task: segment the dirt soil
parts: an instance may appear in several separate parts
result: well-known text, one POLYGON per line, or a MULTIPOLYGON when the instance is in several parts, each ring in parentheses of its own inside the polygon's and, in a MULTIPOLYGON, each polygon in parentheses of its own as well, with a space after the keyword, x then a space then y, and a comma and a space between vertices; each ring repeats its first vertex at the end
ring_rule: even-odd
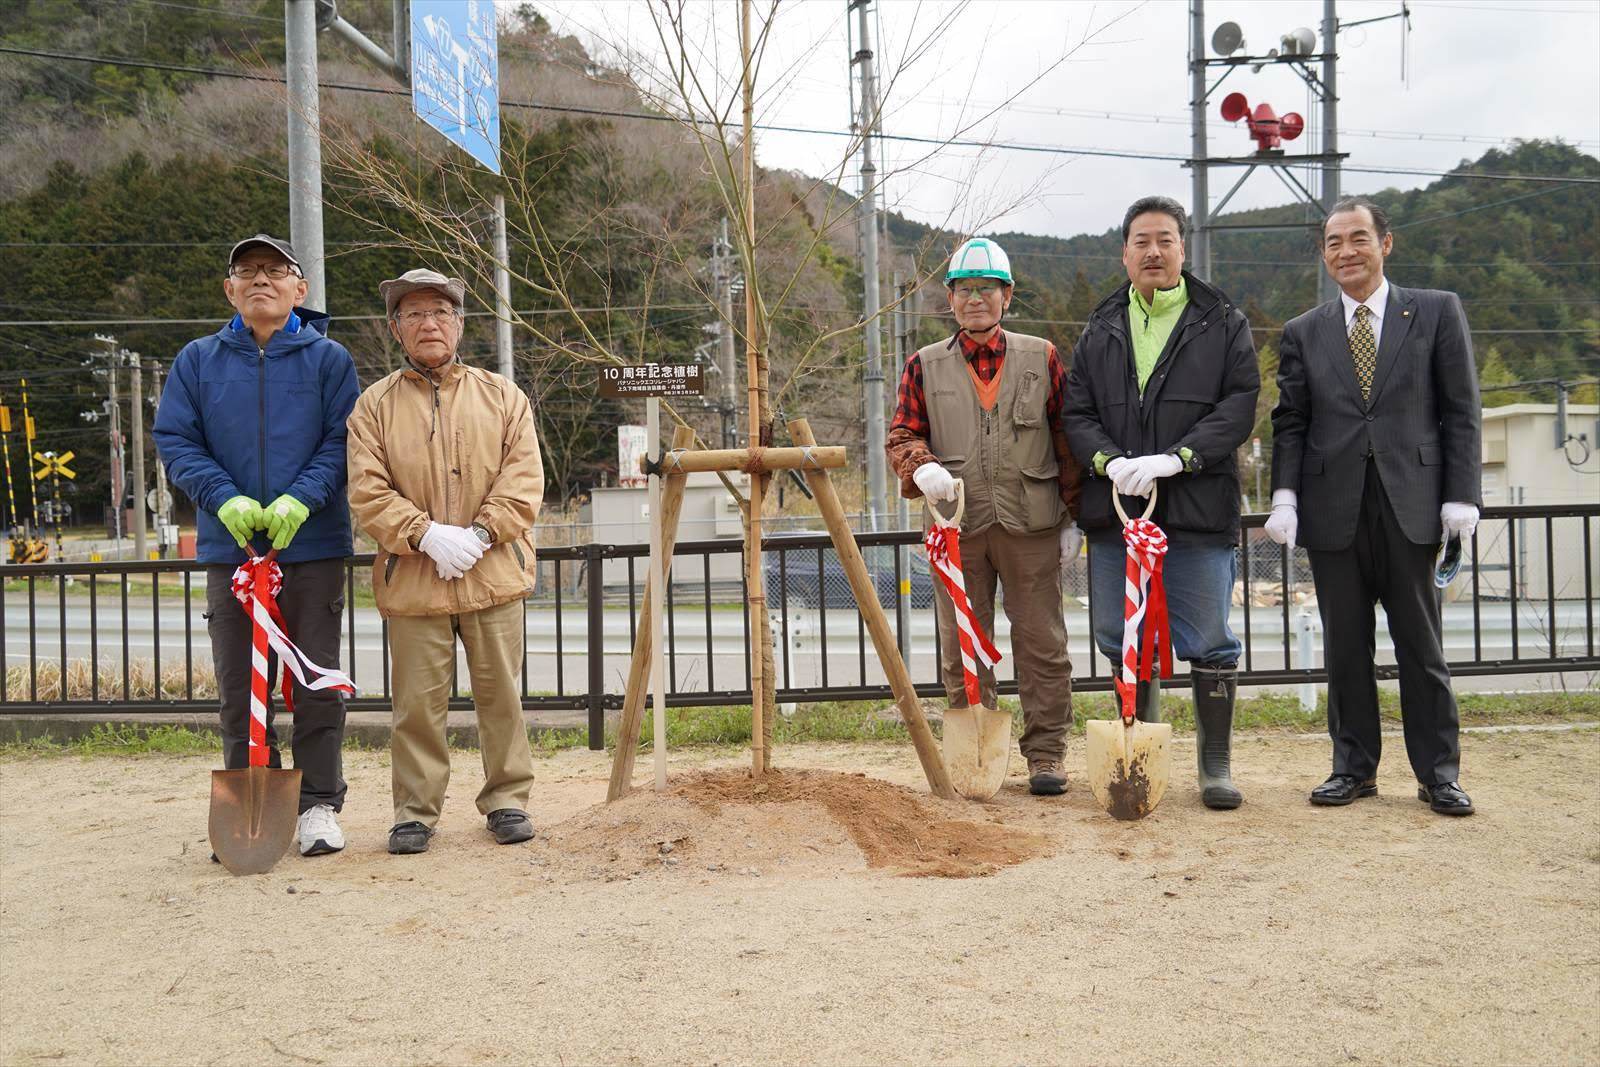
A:
MULTIPOLYGON (((669 793, 640 792, 607 807, 605 756, 575 751, 540 761, 532 808, 541 836, 527 846, 494 846, 471 803, 482 777, 473 754, 459 752, 441 831, 425 856, 387 856, 388 772, 384 754, 348 754, 347 851, 311 860, 290 855, 269 875, 235 879, 206 858, 207 758, 30 758, 0 762, 0 1063, 599 1063, 1597 1063, 1600 1050, 1600 731, 1467 736, 1464 783, 1481 810, 1469 819, 1439 818, 1416 800, 1399 737, 1391 739, 1378 797, 1344 809, 1312 809, 1304 796, 1328 769, 1327 741, 1256 735, 1238 743, 1242 810, 1210 813, 1198 804, 1190 739, 1174 741, 1177 780, 1152 818, 1121 824, 1097 809, 1079 775, 1063 798, 1029 798, 1019 777, 987 806, 928 797, 910 746, 801 746, 777 754, 788 770, 759 786, 745 777, 740 753, 674 755, 669 793)), ((1067 767, 1084 766, 1076 742, 1067 767)))

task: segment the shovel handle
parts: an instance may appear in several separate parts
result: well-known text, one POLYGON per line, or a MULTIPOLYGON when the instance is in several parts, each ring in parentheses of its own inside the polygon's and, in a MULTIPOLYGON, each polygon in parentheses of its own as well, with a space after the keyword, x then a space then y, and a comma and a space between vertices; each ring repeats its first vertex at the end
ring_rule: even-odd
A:
MULTIPOLYGON (((1123 525, 1127 526, 1131 521, 1121 503, 1121 495, 1113 486, 1112 497, 1116 512, 1123 525)), ((1143 513, 1140 517, 1148 520, 1153 513, 1157 498, 1157 484, 1152 484, 1148 499, 1148 503, 1143 513)))
POLYGON ((958 478, 953 480, 956 491, 956 505, 952 515, 948 520, 943 516, 935 502, 925 497, 925 501, 930 514, 935 524, 942 527, 951 527, 958 526, 964 514, 965 505, 964 486, 964 480, 958 478))

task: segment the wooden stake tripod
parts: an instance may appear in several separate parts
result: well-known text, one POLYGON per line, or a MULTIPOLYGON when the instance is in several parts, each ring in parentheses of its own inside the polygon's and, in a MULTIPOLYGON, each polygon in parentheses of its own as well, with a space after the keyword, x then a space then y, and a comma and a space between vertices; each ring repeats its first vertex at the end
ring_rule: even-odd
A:
MULTIPOLYGON (((829 474, 847 463, 843 446, 818 446, 806 419, 794 419, 787 426, 798 447, 731 450, 691 451, 692 431, 680 426, 661 464, 664 481, 660 514, 651 520, 661 524, 663 589, 670 580, 670 566, 687 474, 692 471, 742 471, 756 476, 773 471, 800 470, 812 492, 845 572, 932 791, 943 798, 957 798, 932 733, 829 474)), ((628 790, 632 778, 647 692, 653 638, 650 625, 641 625, 636 634, 607 799, 614 802, 628 790)), ((762 652, 755 642, 771 638, 750 627, 750 662, 757 663, 762 652)), ((642 603, 643 617, 648 619, 655 590, 648 581, 642 603)), ((760 755, 761 725, 759 718, 753 723, 753 746, 760 755)), ((747 554, 746 568, 760 569, 759 552, 747 554)), ((763 772, 763 761, 757 757, 752 772, 758 778, 763 772)), ((753 713, 759 717, 761 695, 755 692, 753 713)))

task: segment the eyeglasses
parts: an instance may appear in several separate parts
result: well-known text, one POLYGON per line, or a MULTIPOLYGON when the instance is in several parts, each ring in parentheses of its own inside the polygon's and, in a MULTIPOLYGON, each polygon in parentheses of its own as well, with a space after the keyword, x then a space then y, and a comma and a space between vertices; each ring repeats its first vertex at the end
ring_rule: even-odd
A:
POLYGON ((396 316, 397 320, 403 325, 409 328, 415 328, 419 326, 425 321, 436 321, 442 325, 447 321, 453 321, 460 313, 457 309, 451 308, 423 310, 405 312, 396 316))
POLYGON ((266 266, 259 266, 247 264, 230 266, 229 272, 232 277, 244 281, 252 281, 258 274, 265 273, 266 277, 274 281, 281 280, 291 275, 299 277, 299 272, 291 265, 279 263, 266 266))
POLYGON ((954 287, 954 293, 958 300, 966 301, 976 296, 982 299, 987 299, 994 294, 1002 287, 998 284, 991 283, 982 285, 958 285, 954 287))

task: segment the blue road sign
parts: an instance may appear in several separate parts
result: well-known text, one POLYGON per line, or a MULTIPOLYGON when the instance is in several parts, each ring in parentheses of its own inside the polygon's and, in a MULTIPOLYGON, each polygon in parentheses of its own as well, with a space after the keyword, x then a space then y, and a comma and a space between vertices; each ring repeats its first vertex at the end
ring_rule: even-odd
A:
POLYGON ((414 109, 418 116, 495 173, 500 173, 500 121, 498 105, 498 63, 494 0, 411 0, 411 71, 414 109))

